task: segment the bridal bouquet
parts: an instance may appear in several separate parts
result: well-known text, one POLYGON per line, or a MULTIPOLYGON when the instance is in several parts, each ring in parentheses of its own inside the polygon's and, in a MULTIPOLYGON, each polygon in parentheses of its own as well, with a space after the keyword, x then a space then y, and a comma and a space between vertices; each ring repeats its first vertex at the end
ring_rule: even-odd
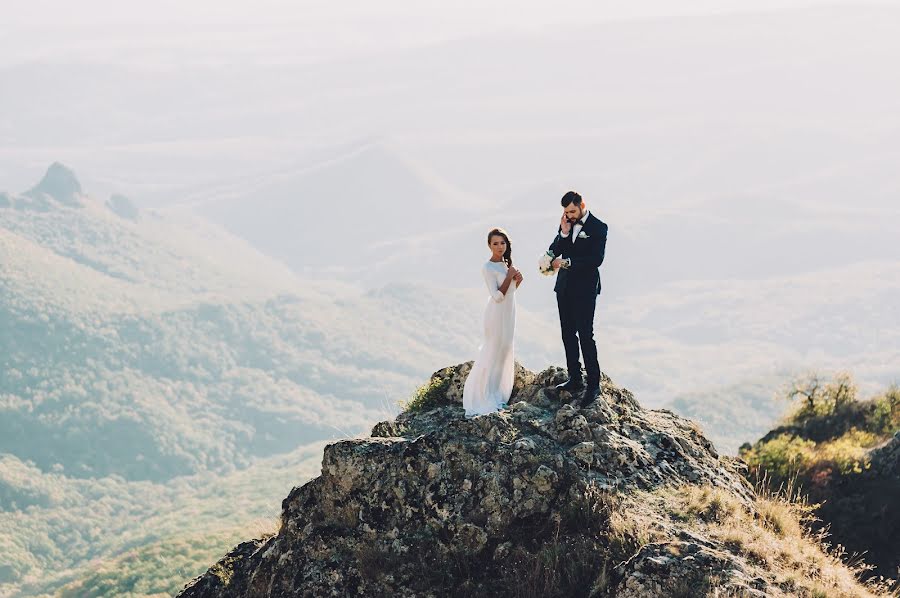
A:
POLYGON ((543 254, 541 255, 538 261, 539 270, 542 275, 549 276, 553 275, 555 272, 552 266, 552 263, 555 257, 553 251, 548 250, 543 254))

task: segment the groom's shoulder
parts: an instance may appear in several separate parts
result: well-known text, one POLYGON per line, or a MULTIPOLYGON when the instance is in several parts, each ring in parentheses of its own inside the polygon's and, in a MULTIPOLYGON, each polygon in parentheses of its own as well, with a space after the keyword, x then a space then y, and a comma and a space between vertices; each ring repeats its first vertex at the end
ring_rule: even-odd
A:
POLYGON ((598 218, 592 213, 590 213, 588 220, 595 220, 594 226, 601 230, 605 233, 608 231, 608 225, 604 222, 598 218))

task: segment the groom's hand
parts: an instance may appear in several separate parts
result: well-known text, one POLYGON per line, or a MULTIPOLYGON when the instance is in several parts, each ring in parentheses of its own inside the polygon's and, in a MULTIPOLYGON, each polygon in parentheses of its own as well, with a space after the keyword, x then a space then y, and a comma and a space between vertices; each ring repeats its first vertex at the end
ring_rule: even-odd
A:
POLYGON ((554 270, 559 270, 562 266, 564 261, 562 257, 558 257, 553 260, 553 261, 551 265, 554 270))
POLYGON ((571 232, 572 225, 564 213, 561 218, 560 225, 561 232, 563 235, 567 235, 571 232))

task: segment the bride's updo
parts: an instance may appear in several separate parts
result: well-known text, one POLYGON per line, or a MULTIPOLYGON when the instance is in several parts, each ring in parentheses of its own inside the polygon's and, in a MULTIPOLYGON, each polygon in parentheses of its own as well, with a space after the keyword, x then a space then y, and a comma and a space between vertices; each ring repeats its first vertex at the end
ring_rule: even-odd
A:
POLYGON ((507 247, 502 257, 508 267, 512 267, 513 264, 511 256, 511 243, 507 232, 501 228, 493 228, 488 234, 487 239, 487 243, 489 247, 493 236, 502 236, 506 243, 507 247))

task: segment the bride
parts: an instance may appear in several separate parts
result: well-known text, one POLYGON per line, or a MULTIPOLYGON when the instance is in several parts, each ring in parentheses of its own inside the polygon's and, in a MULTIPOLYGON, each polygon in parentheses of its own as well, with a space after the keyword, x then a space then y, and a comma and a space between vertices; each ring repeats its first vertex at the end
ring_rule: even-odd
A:
POLYGON ((514 380, 514 362, 513 341, 515 326, 516 312, 514 292, 523 280, 522 274, 512 265, 510 240, 506 232, 498 227, 488 232, 488 244, 492 255, 482 268, 482 273, 490 295, 484 315, 484 342, 464 385, 463 406, 467 416, 489 413, 500 409, 510 398, 514 380))

